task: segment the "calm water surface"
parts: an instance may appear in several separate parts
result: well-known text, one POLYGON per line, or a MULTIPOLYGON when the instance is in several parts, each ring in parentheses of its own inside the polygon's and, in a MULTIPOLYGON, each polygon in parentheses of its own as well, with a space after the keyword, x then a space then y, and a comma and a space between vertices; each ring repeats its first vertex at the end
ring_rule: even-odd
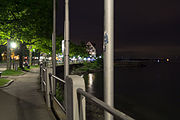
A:
MULTIPOLYGON (((136 67, 129 68, 115 67, 115 87, 114 91, 115 101, 115 107, 121 111, 131 116, 137 120, 179 120, 180 108, 180 70, 180 63, 153 63, 145 67, 136 68, 136 67)), ((83 77, 86 79, 86 88, 88 92, 94 95, 103 101, 103 72, 98 72, 96 73, 91 73, 83 77)), ((97 119, 96 116, 102 117, 103 112, 96 107, 93 107, 90 102, 88 108, 89 114, 87 116, 91 116, 91 119, 88 117, 90 120, 97 119)))

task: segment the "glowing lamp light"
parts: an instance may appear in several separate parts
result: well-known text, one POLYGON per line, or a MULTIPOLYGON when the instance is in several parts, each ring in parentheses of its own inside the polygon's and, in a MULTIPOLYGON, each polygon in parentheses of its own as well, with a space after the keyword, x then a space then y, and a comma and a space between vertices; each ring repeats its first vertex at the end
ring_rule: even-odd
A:
POLYGON ((10 44, 11 48, 15 49, 17 46, 18 45, 14 42, 13 42, 10 44))
POLYGON ((49 57, 49 60, 52 60, 52 57, 49 57))
POLYGON ((171 60, 167 59, 167 63, 168 62, 171 60))
POLYGON ((79 55, 78 58, 79 59, 81 60, 82 59, 79 55))

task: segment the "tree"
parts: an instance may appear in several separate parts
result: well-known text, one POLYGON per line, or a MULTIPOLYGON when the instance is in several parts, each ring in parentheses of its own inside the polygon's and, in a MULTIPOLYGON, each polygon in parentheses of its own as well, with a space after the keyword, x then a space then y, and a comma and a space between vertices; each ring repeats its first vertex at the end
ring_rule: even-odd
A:
POLYGON ((75 44, 71 42, 70 43, 70 57, 76 56, 87 57, 88 55, 88 54, 86 50, 86 45, 82 43, 79 45, 75 44))
POLYGON ((52 27, 52 0, 37 0, 39 1, 33 0, 10 0, 6 1, 1 1, 0 4, 0 39, 1 39, 0 43, 8 45, 7 40, 11 41, 11 39, 15 40, 20 43, 20 47, 21 51, 20 56, 20 66, 22 66, 23 50, 22 48, 27 45, 31 45, 42 46, 42 42, 46 50, 48 46, 49 48, 49 44, 48 44, 51 39, 52 27))
POLYGON ((7 49, 6 46, 0 45, 0 60, 1 62, 2 58, 1 54, 7 49))
MULTIPOLYGON (((6 45, 8 45, 11 40, 15 41, 19 43, 19 54, 20 58, 19 63, 20 67, 23 68, 23 58, 25 51, 26 47, 33 46, 31 47, 33 48, 28 50, 32 51, 32 49, 38 49, 42 52, 51 54, 52 46, 51 37, 52 39, 52 25, 53 17, 52 6, 53 0, 4 0, 0 0, 0 43, 6 45)), ((77 45, 70 42, 70 56, 75 56, 79 55, 83 56, 87 56, 86 49, 84 45, 77 45)), ((56 43, 57 53, 61 53, 61 45, 63 37, 61 36, 62 37, 57 37, 56 43)), ((10 52, 9 46, 7 50, 9 54, 10 52)), ((8 62, 10 61, 9 59, 8 62)))

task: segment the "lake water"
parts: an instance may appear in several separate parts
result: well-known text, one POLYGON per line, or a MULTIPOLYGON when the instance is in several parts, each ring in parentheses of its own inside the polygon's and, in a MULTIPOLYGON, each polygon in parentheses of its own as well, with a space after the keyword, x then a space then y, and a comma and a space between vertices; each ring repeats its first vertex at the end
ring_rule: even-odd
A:
MULTIPOLYGON (((114 90, 115 108, 131 116, 137 120, 179 120, 180 108, 180 69, 180 63, 151 63, 144 67, 127 67, 129 68, 121 67, 115 67, 115 86, 114 90)), ((86 88, 88 92, 94 95, 103 101, 103 72, 98 72, 96 73, 91 73, 83 77, 86 79, 86 88)), ((92 120, 97 120, 97 116, 102 118, 103 114, 103 111, 88 102, 88 110, 87 119, 92 120)))

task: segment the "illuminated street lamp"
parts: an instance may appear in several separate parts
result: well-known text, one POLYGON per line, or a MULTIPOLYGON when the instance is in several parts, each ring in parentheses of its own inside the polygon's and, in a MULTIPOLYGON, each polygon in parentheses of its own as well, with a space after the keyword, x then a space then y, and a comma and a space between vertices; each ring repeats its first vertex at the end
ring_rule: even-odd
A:
POLYGON ((11 42, 10 45, 11 48, 14 49, 18 46, 17 45, 15 42, 11 42))

